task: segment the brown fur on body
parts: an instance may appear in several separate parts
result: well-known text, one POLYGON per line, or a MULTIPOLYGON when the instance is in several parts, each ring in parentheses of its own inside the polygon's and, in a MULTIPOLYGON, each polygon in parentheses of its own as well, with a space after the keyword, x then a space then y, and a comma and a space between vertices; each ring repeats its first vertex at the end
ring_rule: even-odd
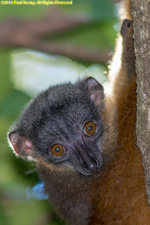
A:
POLYGON ((109 225, 135 225, 133 224, 142 225, 150 225, 150 208, 147 203, 147 200, 145 192, 145 186, 144 173, 142 165, 141 156, 139 150, 136 145, 135 123, 136 119, 136 83, 134 78, 128 86, 123 89, 119 99, 118 100, 118 121, 119 125, 118 142, 116 152, 112 166, 101 178, 95 181, 91 190, 90 196, 94 196, 94 200, 92 200, 92 205, 94 206, 93 211, 94 212, 89 224, 92 225, 98 225, 102 224, 109 225), (95 189, 97 191, 95 194, 95 189))
POLYGON ((127 225, 140 224, 150 225, 150 209, 147 203, 145 192, 145 188, 144 173, 141 161, 141 156, 139 151, 136 146, 135 125, 136 99, 135 93, 136 91, 136 84, 134 80, 128 87, 124 88, 124 92, 128 93, 127 95, 122 93, 122 98, 124 98, 124 103, 119 101, 118 111, 119 129, 118 146, 116 152, 115 159, 110 170, 99 179, 97 179, 93 185, 91 192, 91 197, 95 196, 93 203, 94 207, 93 211, 94 211, 93 215, 90 221, 90 225, 95 225, 102 224, 113 225, 120 224, 127 225), (98 190, 95 194, 94 190, 98 190), (122 120, 123 116, 125 118, 122 120))

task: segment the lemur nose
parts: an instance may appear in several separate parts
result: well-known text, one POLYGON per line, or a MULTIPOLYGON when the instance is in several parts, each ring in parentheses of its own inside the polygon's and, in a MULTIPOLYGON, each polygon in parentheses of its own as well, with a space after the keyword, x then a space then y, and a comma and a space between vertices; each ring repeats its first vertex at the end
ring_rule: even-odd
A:
POLYGON ((90 162, 86 163, 85 168, 85 170, 89 173, 93 173, 99 170, 100 166, 97 160, 93 160, 90 162))

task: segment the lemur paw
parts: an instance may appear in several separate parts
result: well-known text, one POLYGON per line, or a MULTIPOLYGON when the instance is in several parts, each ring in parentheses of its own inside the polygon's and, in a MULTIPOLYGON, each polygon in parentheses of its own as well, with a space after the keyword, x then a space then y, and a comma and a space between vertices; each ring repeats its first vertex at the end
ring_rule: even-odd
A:
POLYGON ((132 35, 133 35, 133 22, 131 20, 125 19, 123 22, 121 29, 121 33, 122 37, 128 37, 132 35))

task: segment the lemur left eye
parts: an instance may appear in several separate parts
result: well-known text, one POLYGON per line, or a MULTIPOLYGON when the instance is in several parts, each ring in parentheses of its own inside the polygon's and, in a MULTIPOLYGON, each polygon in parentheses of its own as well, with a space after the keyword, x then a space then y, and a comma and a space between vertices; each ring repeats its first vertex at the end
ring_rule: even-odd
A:
POLYGON ((96 125, 93 121, 89 121, 85 123, 84 126, 84 132, 87 136, 91 136, 95 134, 96 130, 96 125))
POLYGON ((55 157, 61 157, 65 152, 65 150, 62 145, 58 144, 55 144, 51 146, 50 150, 51 154, 55 157))

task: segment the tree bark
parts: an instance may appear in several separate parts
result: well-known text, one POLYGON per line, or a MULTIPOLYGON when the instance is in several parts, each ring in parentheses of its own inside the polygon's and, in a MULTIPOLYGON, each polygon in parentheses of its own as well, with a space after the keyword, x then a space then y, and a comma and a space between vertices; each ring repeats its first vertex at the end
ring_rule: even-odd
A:
POLYGON ((135 49, 136 62, 137 84, 137 122, 136 126, 137 136, 137 144, 141 151, 144 169, 145 170, 146 188, 146 193, 148 197, 148 202, 150 205, 150 0, 131 0, 131 4, 133 20, 134 29, 135 49))

